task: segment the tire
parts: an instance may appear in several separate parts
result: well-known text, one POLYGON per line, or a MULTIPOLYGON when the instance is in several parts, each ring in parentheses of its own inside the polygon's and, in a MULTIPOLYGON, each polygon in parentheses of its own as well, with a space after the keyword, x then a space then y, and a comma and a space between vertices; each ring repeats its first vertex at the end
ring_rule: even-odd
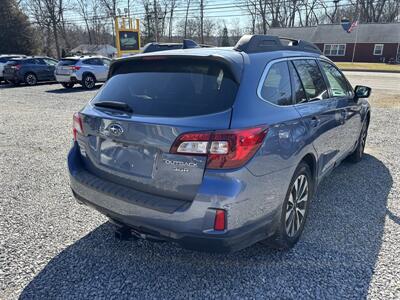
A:
POLYGON ((285 250, 292 248, 298 241, 303 231, 308 213, 309 203, 312 197, 314 189, 314 180, 311 174, 310 167, 305 162, 301 162, 295 171, 291 181, 285 198, 283 204, 278 227, 274 235, 270 239, 266 240, 266 243, 274 248, 285 250))
POLYGON ((368 126, 367 122, 364 122, 360 135, 358 140, 356 149, 348 156, 348 161, 352 162, 353 163, 357 163, 361 161, 363 157, 366 141, 367 136, 368 132, 368 126))
POLYGON ((69 89, 74 87, 74 83, 68 82, 64 82, 60 84, 64 87, 64 88, 69 89))
POLYGON ((33 86, 37 84, 37 78, 35 74, 31 73, 27 73, 24 78, 25 83, 30 86, 33 86))
POLYGON ((95 77, 91 74, 85 74, 82 79, 82 86, 86 89, 93 89, 95 87, 96 81, 95 77))

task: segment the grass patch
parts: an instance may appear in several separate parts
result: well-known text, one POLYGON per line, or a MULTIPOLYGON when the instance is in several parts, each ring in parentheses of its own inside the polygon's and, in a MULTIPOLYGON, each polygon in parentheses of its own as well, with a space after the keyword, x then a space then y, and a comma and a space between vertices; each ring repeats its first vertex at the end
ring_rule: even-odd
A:
POLYGON ((400 72, 400 65, 395 65, 380 63, 359 63, 341 62, 337 62, 336 65, 343 70, 361 70, 382 71, 393 71, 400 72))

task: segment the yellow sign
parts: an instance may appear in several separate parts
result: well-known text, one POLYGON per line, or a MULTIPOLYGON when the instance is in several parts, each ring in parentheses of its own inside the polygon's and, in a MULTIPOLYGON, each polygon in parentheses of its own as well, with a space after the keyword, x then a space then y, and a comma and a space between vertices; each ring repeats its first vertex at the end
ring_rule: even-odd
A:
POLYGON ((138 53, 140 50, 140 32, 139 25, 140 27, 139 19, 136 19, 136 27, 133 27, 133 22, 132 18, 119 17, 115 17, 116 44, 117 48, 117 56, 119 57, 132 54, 138 53))

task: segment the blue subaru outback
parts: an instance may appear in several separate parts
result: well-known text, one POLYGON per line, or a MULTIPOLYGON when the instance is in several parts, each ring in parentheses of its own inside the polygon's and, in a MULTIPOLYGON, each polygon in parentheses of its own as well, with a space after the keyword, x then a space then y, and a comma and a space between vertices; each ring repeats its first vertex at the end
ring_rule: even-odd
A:
POLYGON ((311 200, 321 180, 345 158, 357 163, 362 159, 370 117, 370 106, 366 100, 371 92, 369 87, 359 86, 353 89, 341 71, 311 43, 264 35, 248 35, 241 38, 234 48, 191 48, 143 54, 116 60, 110 68, 109 79, 93 99, 73 117, 74 144, 67 158, 72 191, 78 202, 89 205, 108 217, 117 225, 116 235, 121 238, 138 237, 152 240, 173 241, 186 248, 209 251, 235 251, 261 241, 282 249, 293 247, 303 231, 311 200))

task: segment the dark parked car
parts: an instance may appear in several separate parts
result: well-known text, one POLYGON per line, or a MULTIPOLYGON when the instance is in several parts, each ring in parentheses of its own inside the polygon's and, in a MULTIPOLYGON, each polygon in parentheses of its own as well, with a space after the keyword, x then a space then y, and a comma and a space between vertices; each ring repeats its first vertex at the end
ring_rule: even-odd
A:
POLYGON ((16 58, 9 61, 4 67, 4 79, 14 84, 18 84, 23 82, 29 85, 36 85, 40 81, 55 81, 55 74, 54 76, 55 67, 58 61, 52 58, 35 56, 35 57, 16 58))
POLYGON ((4 55, 0 55, 0 83, 4 80, 3 75, 4 65, 9 61, 12 59, 21 57, 25 57, 24 55, 12 54, 2 54, 4 55))
POLYGON ((72 191, 78 201, 90 205, 107 216, 118 226, 117 236, 124 237, 131 235, 142 238, 173 241, 190 249, 221 251, 238 250, 263 240, 281 249, 286 249, 295 245, 303 231, 311 200, 321 180, 345 159, 355 162, 362 160, 370 118, 370 107, 367 100, 371 90, 364 86, 352 87, 340 70, 311 43, 272 36, 243 36, 234 48, 188 49, 142 54, 114 61, 110 68, 109 79, 97 94, 73 119, 74 144, 67 158, 72 191))

